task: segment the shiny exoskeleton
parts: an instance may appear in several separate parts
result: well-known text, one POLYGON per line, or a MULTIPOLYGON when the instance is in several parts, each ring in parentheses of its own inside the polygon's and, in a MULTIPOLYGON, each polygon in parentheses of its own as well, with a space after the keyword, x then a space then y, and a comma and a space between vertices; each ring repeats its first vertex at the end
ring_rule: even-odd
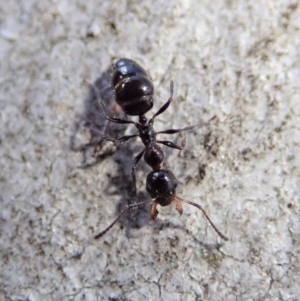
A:
POLYGON ((108 116, 102 102, 101 102, 105 118, 109 121, 120 124, 134 124, 138 131, 136 134, 124 136, 116 139, 106 136, 104 138, 117 144, 122 143, 136 137, 140 137, 145 148, 135 157, 131 171, 133 186, 133 198, 136 194, 136 183, 135 170, 138 163, 143 156, 146 163, 152 168, 152 172, 148 174, 146 182, 146 189, 151 197, 148 201, 127 205, 107 228, 95 236, 95 240, 105 234, 120 218, 124 213, 146 204, 151 203, 151 218, 155 220, 158 214, 157 206, 167 206, 174 202, 177 210, 181 215, 183 211, 181 202, 185 202, 194 206, 201 210, 212 226, 222 239, 227 240, 229 239, 219 231, 210 219, 202 207, 196 203, 179 198, 176 194, 176 190, 178 182, 172 171, 161 168, 164 161, 164 154, 159 144, 162 144, 172 148, 182 150, 184 145, 177 145, 170 141, 156 139, 156 134, 173 134, 178 133, 192 129, 205 123, 189 126, 179 129, 172 129, 156 132, 153 127, 154 119, 168 108, 173 99, 173 81, 171 81, 170 88, 170 96, 167 102, 154 114, 152 118, 148 121, 145 115, 153 106, 153 98, 154 90, 152 82, 148 74, 140 65, 133 61, 128 59, 120 59, 115 65, 114 71, 112 77, 112 85, 114 89, 115 99, 127 115, 134 116, 138 116, 138 122, 108 116))
POLYGON ((142 115, 149 111, 153 106, 153 99, 154 89, 153 84, 149 76, 145 70, 139 65, 135 62, 131 60, 127 59, 121 59, 116 63, 112 78, 112 86, 114 90, 115 98, 116 102, 121 106, 123 110, 127 115, 134 116, 142 115))

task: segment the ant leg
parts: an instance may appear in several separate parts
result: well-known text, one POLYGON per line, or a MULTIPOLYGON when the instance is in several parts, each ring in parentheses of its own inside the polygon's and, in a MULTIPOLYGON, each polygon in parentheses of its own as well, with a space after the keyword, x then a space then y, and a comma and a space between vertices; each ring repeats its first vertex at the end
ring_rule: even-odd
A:
POLYGON ((137 207, 143 206, 149 203, 152 203, 153 201, 154 200, 150 200, 146 201, 138 203, 127 205, 126 206, 119 214, 115 220, 108 226, 102 231, 96 235, 95 234, 94 239, 97 239, 104 235, 107 232, 113 227, 116 222, 120 219, 123 214, 136 208, 137 207))
POLYGON ((98 139, 89 143, 80 145, 76 149, 76 151, 86 151, 87 148, 91 147, 96 146, 102 142, 102 139, 105 140, 112 142, 115 144, 123 143, 133 138, 138 137, 138 134, 133 134, 135 135, 126 135, 116 139, 110 137, 105 135, 99 136, 98 139))
POLYGON ((151 212, 150 210, 151 218, 154 220, 157 218, 158 214, 159 213, 157 209, 156 209, 158 204, 157 203, 153 203, 151 207, 151 212))
POLYGON ((114 143, 118 144, 119 143, 123 143, 131 139, 140 136, 137 134, 133 134, 135 135, 126 135, 119 138, 115 139, 114 143))
MULTIPOLYGON (((70 141, 70 149, 74 151, 82 152, 87 150, 89 147, 93 147, 99 145, 104 140, 110 141, 116 144, 118 143, 122 143, 131 139, 138 136, 138 134, 134 135, 127 136, 123 136, 119 138, 116 139, 108 136, 109 135, 103 134, 103 130, 97 125, 93 125, 92 127, 87 127, 92 133, 92 137, 89 143, 82 144, 78 146, 75 146, 75 134, 78 132, 81 125, 81 122, 77 122, 75 126, 74 134, 72 134, 70 141)), ((107 125, 106 125, 104 133, 108 132, 107 131, 107 125)))
POLYGON ((122 119, 114 117, 112 117, 108 116, 104 105, 102 100, 99 94, 99 90, 93 84, 92 87, 96 95, 99 100, 102 107, 103 112, 105 116, 106 120, 110 121, 114 123, 121 124, 132 124, 136 125, 136 123, 132 121, 122 119))
POLYGON ((199 127, 204 126, 210 124, 208 123, 217 117, 215 116, 214 116, 211 118, 206 122, 201 122, 195 125, 189 126, 183 128, 177 129, 170 129, 162 131, 157 132, 156 134, 169 134, 182 133, 180 132, 191 130, 197 127, 199 127))
POLYGON ((112 117, 108 116, 104 105, 101 99, 100 101, 102 108, 104 114, 106 119, 109 121, 114 122, 112 123, 123 124, 135 124, 133 125, 137 126, 137 123, 132 121, 118 118, 114 117, 112 117))
POLYGON ((180 215, 181 216, 183 212, 183 210, 182 206, 180 202, 177 198, 174 198, 175 206, 176 204, 176 209, 180 215))
MULTIPOLYGON (((125 135, 118 138, 113 138, 106 135, 103 135, 101 131, 100 134, 98 137, 102 139, 110 141, 116 144, 125 142, 131 139, 139 136, 139 134, 129 135, 125 135)), ((99 130, 95 128, 94 127, 94 132, 99 132, 99 130)))
POLYGON ((206 122, 202 122, 200 123, 192 126, 188 126, 180 129, 170 129, 158 132, 155 134, 169 134, 182 133, 180 132, 191 130, 197 127, 207 125, 207 123, 206 122))
POLYGON ((135 198, 137 192, 136 185, 136 180, 135 171, 137 164, 140 160, 142 157, 144 153, 145 149, 137 155, 134 160, 134 162, 131 169, 131 173, 133 186, 131 200, 134 198, 135 198))
MULTIPOLYGON (((77 146, 75 142, 77 133, 79 132, 80 128, 85 128, 91 132, 94 130, 94 132, 100 132, 100 127, 99 129, 97 125, 93 125, 93 129, 91 126, 90 128, 90 123, 81 118, 80 120, 76 122, 72 133, 70 139, 70 148, 72 151, 79 152, 85 150, 85 148, 86 148, 97 145, 95 142, 91 142, 92 138, 89 143, 85 144, 80 144, 82 145, 77 146)), ((102 131, 101 134, 102 135, 103 135, 102 131)))
POLYGON ((183 149, 185 145, 185 141, 182 146, 177 145, 172 142, 168 141, 165 141, 157 140, 157 143, 159 143, 167 146, 173 148, 180 150, 184 150, 183 149))
POLYGON ((176 199, 179 201, 184 202, 188 204, 192 205, 196 207, 203 212, 203 213, 211 225, 217 233, 223 240, 228 241, 228 239, 225 235, 221 233, 211 220, 205 211, 199 204, 186 200, 183 199, 176 196, 176 199))
MULTIPOLYGON (((214 116, 207 122, 202 122, 192 126, 188 126, 180 129, 170 129, 158 132, 156 132, 156 136, 158 134, 172 134, 181 133, 185 131, 191 130, 197 127, 208 125, 208 122, 216 118, 216 116, 214 116)), ((184 149, 186 141, 186 138, 184 138, 182 142, 181 146, 179 146, 169 141, 165 141, 157 140, 157 143, 160 143, 166 145, 166 146, 181 150, 184 149)))
POLYGON ((103 129, 96 124, 91 126, 87 125, 83 125, 89 129, 91 133, 91 137, 89 142, 78 145, 75 144, 75 140, 76 134, 79 130, 82 125, 82 120, 76 123, 74 129, 74 133, 72 133, 70 140, 70 149, 73 151, 82 153, 82 161, 81 168, 87 168, 92 166, 100 162, 107 155, 111 152, 106 152, 97 157, 96 161, 92 163, 87 163, 87 152, 89 148, 94 148, 100 146, 105 140, 114 143, 115 145, 120 144, 138 136, 138 134, 132 135, 126 135, 116 139, 108 136, 106 133, 108 132, 108 126, 109 122, 107 122, 103 134, 103 129))
POLYGON ((170 96, 167 102, 157 111, 149 121, 149 123, 153 123, 154 118, 163 113, 169 106, 173 99, 174 85, 173 80, 171 80, 170 85, 170 96))

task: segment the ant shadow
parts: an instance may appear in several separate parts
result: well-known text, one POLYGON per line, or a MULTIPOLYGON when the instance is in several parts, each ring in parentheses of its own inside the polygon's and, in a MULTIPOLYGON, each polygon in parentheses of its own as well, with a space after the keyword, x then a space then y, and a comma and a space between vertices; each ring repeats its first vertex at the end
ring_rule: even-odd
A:
POLYGON ((103 161, 106 157, 110 156, 115 152, 116 148, 112 147, 112 143, 107 142, 103 139, 103 135, 122 135, 126 128, 118 126, 115 124, 111 123, 105 119, 100 105, 99 98, 101 98, 110 113, 118 117, 123 118, 125 115, 119 107, 114 103, 113 96, 113 92, 110 81, 112 67, 109 67, 100 77, 96 79, 94 83, 90 85, 86 98, 84 100, 84 105, 83 112, 78 120, 74 124, 73 130, 70 139, 70 149, 75 152, 80 152, 82 155, 82 160, 80 168, 88 168, 96 165, 103 161), (79 136, 83 132, 88 132, 90 138, 88 142, 77 141, 79 136), (110 148, 106 146, 110 144, 110 148))
MULTIPOLYGON (((99 99, 103 101, 108 114, 117 118, 126 119, 126 115, 119 106, 115 103, 111 81, 111 76, 114 68, 111 65, 107 70, 102 73, 89 87, 87 94, 83 101, 83 111, 74 123, 69 142, 69 147, 71 151, 81 153, 81 163, 78 168, 89 170, 107 159, 114 160, 117 164, 117 169, 111 177, 109 186, 103 188, 103 194, 109 203, 110 196, 117 194, 110 191, 116 191, 120 198, 116 206, 115 215, 110 218, 112 219, 127 205, 133 202, 131 195, 132 187, 132 183, 130 171, 134 158, 133 154, 141 151, 142 147, 135 143, 126 143, 116 145, 109 141, 102 139, 104 135, 116 138, 123 136, 127 128, 127 125, 118 125, 105 119, 99 99)), ((148 225, 150 220, 149 207, 145 206, 137 210, 133 210, 129 212, 120 219, 121 226, 128 229, 133 228, 140 228, 141 226, 148 225), (148 218, 145 217, 147 211, 148 218)), ((144 192, 138 192, 135 199, 138 202, 149 199, 149 195, 144 192)), ((143 164, 139 164, 137 168, 146 174, 151 170, 143 164)), ((95 229, 95 233, 97 232, 102 229, 95 229)), ((102 227, 105 228, 107 224, 103 224, 102 227)))

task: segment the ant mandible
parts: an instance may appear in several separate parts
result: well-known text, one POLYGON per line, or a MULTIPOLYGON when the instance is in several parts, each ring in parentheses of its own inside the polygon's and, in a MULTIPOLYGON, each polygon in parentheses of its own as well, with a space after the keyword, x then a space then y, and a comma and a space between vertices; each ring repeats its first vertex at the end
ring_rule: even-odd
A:
POLYGON ((110 225, 98 234, 94 236, 95 240, 99 238, 112 228, 115 223, 119 220, 124 213, 147 204, 152 204, 150 213, 153 220, 157 218, 158 213, 157 206, 167 206, 175 202, 176 209, 181 216, 183 211, 181 202, 187 203, 196 207, 201 210, 213 228, 222 239, 229 240, 226 236, 220 232, 211 220, 203 208, 198 204, 181 198, 176 195, 176 189, 179 183, 171 170, 161 168, 164 161, 164 153, 158 144, 162 144, 175 149, 182 150, 185 144, 179 146, 170 141, 160 140, 155 139, 157 134, 174 134, 193 129, 203 124, 201 123, 179 129, 172 129, 156 132, 153 127, 154 119, 168 108, 173 99, 173 94, 174 86, 172 80, 170 84, 170 96, 167 102, 154 114, 152 118, 148 121, 145 115, 153 106, 153 99, 154 89, 153 84, 147 72, 138 64, 133 60, 122 58, 115 64, 112 76, 112 85, 114 92, 115 99, 125 113, 130 116, 138 116, 138 122, 108 116, 106 110, 102 101, 100 100, 105 117, 109 121, 119 124, 134 124, 138 131, 135 135, 126 135, 116 139, 104 135, 103 138, 117 144, 122 143, 136 137, 140 137, 145 148, 135 157, 131 170, 133 186, 133 196, 136 196, 136 180, 135 171, 137 164, 143 156, 146 163, 152 168, 152 172, 148 174, 146 182, 146 189, 151 197, 151 200, 127 205, 110 225))

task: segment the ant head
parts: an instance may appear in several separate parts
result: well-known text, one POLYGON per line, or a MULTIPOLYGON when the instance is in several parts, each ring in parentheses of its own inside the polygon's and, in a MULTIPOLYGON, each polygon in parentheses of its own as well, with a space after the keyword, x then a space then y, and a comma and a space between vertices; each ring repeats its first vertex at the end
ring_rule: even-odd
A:
POLYGON ((155 219, 158 213, 156 209, 156 205, 166 206, 174 202, 176 206, 176 209, 181 215, 183 211, 181 204, 183 202, 191 205, 197 208, 202 211, 206 218, 213 228, 221 238, 227 241, 228 239, 214 224, 209 217, 203 208, 198 204, 181 198, 176 195, 176 190, 178 182, 173 173, 169 170, 162 170, 154 171, 148 174, 146 182, 146 188, 151 197, 155 201, 152 217, 155 219))
POLYGON ((146 184, 146 189, 150 195, 152 199, 154 199, 156 203, 162 206, 167 206, 173 201, 176 194, 176 189, 178 185, 178 182, 173 173, 169 170, 160 169, 160 170, 150 172, 147 177, 146 184))

